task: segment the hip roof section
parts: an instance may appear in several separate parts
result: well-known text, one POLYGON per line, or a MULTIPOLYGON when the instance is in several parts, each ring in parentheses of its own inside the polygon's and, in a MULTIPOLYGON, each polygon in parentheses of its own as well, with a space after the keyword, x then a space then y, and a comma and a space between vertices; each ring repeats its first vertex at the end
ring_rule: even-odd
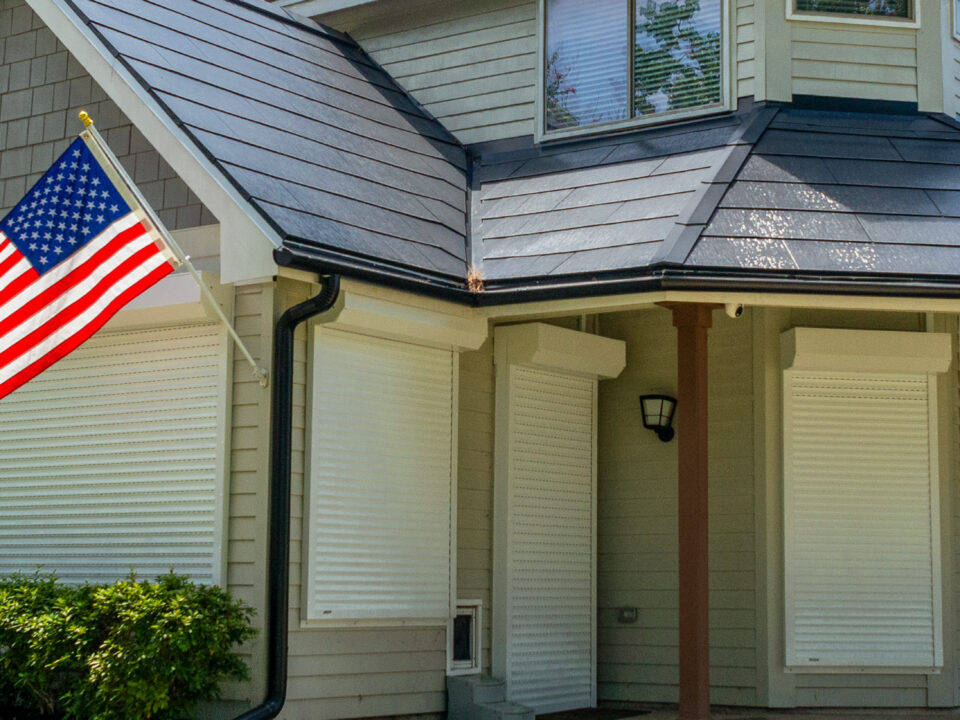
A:
POLYGON ((372 261, 399 273, 407 271, 462 284, 466 273, 466 156, 463 147, 350 39, 260 0, 67 0, 79 23, 89 26, 169 113, 288 243, 307 248, 318 261, 372 261))
POLYGON ((960 275, 960 131, 950 119, 918 115, 902 116, 818 111, 783 108, 771 122, 726 193, 685 263, 689 267, 731 268, 735 270, 926 276, 960 275))

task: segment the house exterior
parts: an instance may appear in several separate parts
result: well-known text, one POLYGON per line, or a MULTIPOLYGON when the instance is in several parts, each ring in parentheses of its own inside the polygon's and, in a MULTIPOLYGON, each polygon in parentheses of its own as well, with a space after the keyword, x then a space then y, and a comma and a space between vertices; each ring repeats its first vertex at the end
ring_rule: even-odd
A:
POLYGON ((0 402, 0 573, 44 567, 73 582, 178 570, 225 587, 257 609, 261 636, 242 649, 253 675, 204 715, 232 719, 275 690, 276 618, 286 624, 283 719, 523 715, 611 703, 679 703, 681 718, 707 718, 709 704, 756 707, 960 707, 960 404, 957 355, 960 294, 960 31, 953 1, 700 0, 673 4, 622 0, 168 0, 0 0, 0 203, 10 209, 79 129, 72 119, 83 108, 188 254, 272 384, 263 388, 190 277, 173 274, 135 301, 76 353, 0 402), (333 305, 303 320, 293 337, 290 400, 270 406, 280 371, 272 351, 285 313, 326 291, 333 305), (643 425, 639 395, 677 397, 676 438, 665 443, 643 425), (289 515, 276 497, 275 431, 283 414, 291 420, 289 515), (271 539, 290 556, 271 573, 271 539), (270 614, 278 582, 285 614, 270 614))

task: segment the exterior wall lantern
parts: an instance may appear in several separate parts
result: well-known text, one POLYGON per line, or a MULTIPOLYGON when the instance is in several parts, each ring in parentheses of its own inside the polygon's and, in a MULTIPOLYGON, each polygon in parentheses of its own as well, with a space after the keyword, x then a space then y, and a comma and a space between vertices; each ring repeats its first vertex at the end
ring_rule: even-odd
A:
POLYGON ((640 400, 644 427, 654 431, 662 442, 669 442, 674 436, 674 430, 671 426, 677 402, 676 398, 665 395, 641 395, 640 400))

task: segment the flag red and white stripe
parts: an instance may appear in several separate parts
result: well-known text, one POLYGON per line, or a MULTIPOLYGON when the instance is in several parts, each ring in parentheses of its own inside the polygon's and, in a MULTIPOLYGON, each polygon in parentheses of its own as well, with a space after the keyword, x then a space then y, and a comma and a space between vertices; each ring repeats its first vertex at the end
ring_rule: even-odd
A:
MULTIPOLYGON (((76 187, 87 189, 80 204, 80 190, 67 190, 48 172, 21 203, 34 199, 32 214, 29 205, 19 205, 0 224, 0 398, 4 397, 77 348, 107 322, 120 308, 173 270, 168 248, 127 203, 110 204, 114 212, 97 208, 119 198, 118 189, 101 190, 103 180, 92 183, 96 170, 87 170, 85 177, 79 169, 74 175, 88 178, 76 187), (93 237, 80 238, 84 231, 93 237), (12 223, 8 220, 18 212, 12 223)), ((71 177, 69 167, 63 166, 60 176, 71 177)))

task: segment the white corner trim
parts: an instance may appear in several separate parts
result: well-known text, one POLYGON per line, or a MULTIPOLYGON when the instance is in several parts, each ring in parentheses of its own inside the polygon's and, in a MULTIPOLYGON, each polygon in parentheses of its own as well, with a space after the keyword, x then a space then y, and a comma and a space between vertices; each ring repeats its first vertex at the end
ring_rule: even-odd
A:
POLYGON ((515 364, 571 373, 576 375, 606 379, 618 377, 626 365, 626 344, 622 341, 563 328, 542 323, 523 324, 497 327, 494 332, 495 344, 495 361, 497 365, 515 364))
POLYGON ((446 302, 354 282, 344 281, 340 296, 332 309, 317 318, 318 323, 331 328, 414 344, 462 352, 475 350, 481 346, 488 336, 488 324, 486 318, 473 309, 446 302))
MULTIPOLYGON (((230 222, 236 228, 229 236, 225 235, 224 242, 254 242, 264 239, 267 248, 281 247, 281 237, 195 144, 121 62, 115 58, 91 29, 81 22, 62 0, 26 0, 31 8, 72 54, 191 189, 222 223, 230 222)), ((270 268, 262 268, 260 275, 274 275, 277 269, 274 265, 270 268)))
POLYGON ((951 359, 951 336, 946 333, 933 333, 802 328, 789 329, 781 335, 781 361, 783 369, 789 370, 877 373, 942 373, 948 370, 951 359))

